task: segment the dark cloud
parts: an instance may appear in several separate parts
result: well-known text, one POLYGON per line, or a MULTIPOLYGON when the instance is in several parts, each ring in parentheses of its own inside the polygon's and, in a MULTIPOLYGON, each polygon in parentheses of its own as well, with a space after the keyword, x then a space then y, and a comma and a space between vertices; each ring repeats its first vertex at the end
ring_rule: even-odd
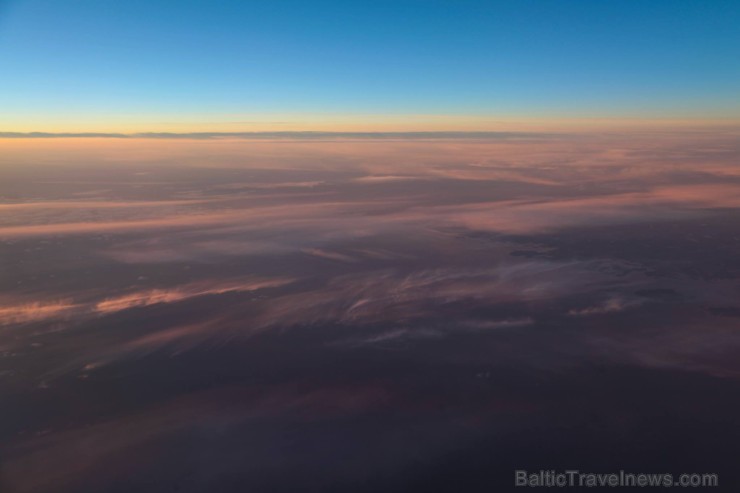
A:
POLYGON ((685 132, 645 135, 609 134, 521 141, 517 135, 395 134, 283 134, 284 140, 260 142, 273 134, 248 134, 252 142, 211 141, 225 133, 192 139, 38 140, 3 154, 0 175, 0 491, 49 493, 141 491, 511 491, 515 468, 651 472, 718 472, 722 489, 738 490, 740 306, 738 141, 735 135, 685 132))

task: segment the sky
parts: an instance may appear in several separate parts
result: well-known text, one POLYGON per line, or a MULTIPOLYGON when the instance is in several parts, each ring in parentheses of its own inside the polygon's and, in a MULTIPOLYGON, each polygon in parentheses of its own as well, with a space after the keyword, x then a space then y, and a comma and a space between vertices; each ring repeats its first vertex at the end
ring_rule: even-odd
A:
POLYGON ((0 131, 112 131, 399 130, 485 130, 527 121, 675 119, 679 120, 740 120, 740 3, 733 1, 633 1, 611 2, 573 1, 369 1, 184 1, 0 0, 0 131))

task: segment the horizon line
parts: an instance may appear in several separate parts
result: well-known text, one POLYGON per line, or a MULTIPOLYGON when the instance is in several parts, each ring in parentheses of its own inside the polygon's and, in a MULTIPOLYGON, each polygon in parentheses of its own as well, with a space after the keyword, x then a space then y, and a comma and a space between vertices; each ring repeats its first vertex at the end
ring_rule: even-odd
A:
POLYGON ((531 137, 545 137, 563 135, 559 132, 521 131, 458 131, 454 130, 446 131, 333 131, 301 130, 299 131, 256 131, 234 132, 135 132, 131 133, 117 132, 0 132, 0 139, 47 138, 104 138, 127 139, 193 139, 197 140, 234 139, 256 140, 263 139, 301 139, 340 138, 371 139, 392 139, 396 138, 413 139, 429 139, 462 138, 479 139, 502 138, 531 137))
MULTIPOLYGON (((381 140, 404 139, 418 140, 429 139, 489 139, 561 137, 567 135, 586 133, 590 130, 602 132, 608 130, 600 127, 589 129, 560 129, 556 131, 526 130, 447 130, 393 131, 333 131, 311 130, 270 131, 218 132, 44 132, 39 131, 25 132, 0 131, 0 139, 41 139, 86 138, 137 139, 164 139, 203 140, 236 139, 246 140, 283 139, 314 140, 325 138, 354 139, 368 140, 377 139, 381 140)), ((659 126, 654 127, 655 130, 684 130, 739 129, 740 125, 711 125, 667 127, 659 126)), ((639 131, 646 131, 643 126, 639 131)))

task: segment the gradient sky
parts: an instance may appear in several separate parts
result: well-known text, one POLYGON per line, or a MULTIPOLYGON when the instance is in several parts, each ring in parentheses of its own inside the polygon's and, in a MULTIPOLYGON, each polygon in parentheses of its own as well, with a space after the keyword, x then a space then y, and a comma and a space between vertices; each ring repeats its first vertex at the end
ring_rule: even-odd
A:
POLYGON ((502 119, 595 117, 708 119, 740 117, 740 2, 734 1, 506 1, 227 1, 0 0, 0 131, 187 130, 303 129, 321 122, 343 128, 359 120, 372 125, 394 120, 414 129, 434 115, 451 128, 461 121, 478 128, 502 119))

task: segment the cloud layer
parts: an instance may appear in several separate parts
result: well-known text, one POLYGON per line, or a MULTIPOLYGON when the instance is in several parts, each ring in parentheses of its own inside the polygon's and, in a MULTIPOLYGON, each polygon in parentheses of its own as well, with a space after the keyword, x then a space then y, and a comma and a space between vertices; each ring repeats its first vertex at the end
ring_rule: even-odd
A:
POLYGON ((731 482, 737 456, 740 364, 738 230, 740 207, 739 139, 736 134, 685 131, 642 135, 364 135, 222 135, 105 139, 4 139, 0 167, 0 388, 5 416, 0 425, 0 490, 54 492, 180 489, 184 491, 295 490, 299 484, 311 491, 431 491, 448 476, 505 491, 513 467, 613 467, 608 451, 617 450, 638 470, 663 470, 683 458, 695 465, 701 451, 731 482), (690 449, 675 445, 675 428, 682 428, 690 449))

